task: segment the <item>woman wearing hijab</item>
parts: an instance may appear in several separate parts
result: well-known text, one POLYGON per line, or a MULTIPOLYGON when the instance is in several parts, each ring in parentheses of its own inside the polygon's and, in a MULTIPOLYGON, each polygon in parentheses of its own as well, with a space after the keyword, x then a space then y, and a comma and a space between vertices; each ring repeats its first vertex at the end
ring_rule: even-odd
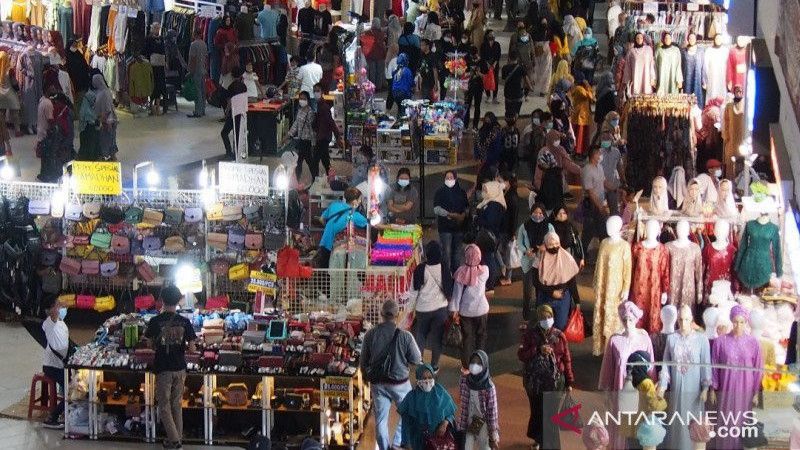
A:
POLYGON ((433 435, 443 436, 453 424, 456 411, 456 406, 451 396, 443 386, 434 380, 435 369, 426 363, 416 367, 417 386, 409 392, 398 406, 398 412, 401 416, 402 426, 402 448, 416 450, 425 450, 424 437, 427 432, 433 435))
POLYGON ((506 214, 507 206, 502 183, 493 180, 482 183, 481 192, 481 200, 478 204, 475 222, 479 230, 476 240, 481 248, 484 261, 489 268, 490 276, 486 289, 492 290, 500 280, 505 270, 502 257, 503 241, 503 235, 506 225, 506 214))
POLYGON ((487 21, 485 10, 482 1, 473 0, 471 13, 470 13, 467 26, 465 30, 468 34, 471 45, 477 48, 481 48, 485 34, 485 28, 487 21))
POLYGON ((553 56, 550 46, 551 35, 546 17, 542 17, 541 23, 532 36, 534 41, 533 47, 532 82, 539 96, 545 96, 550 90, 550 77, 552 72, 553 56))
POLYGON ((113 101, 113 95, 101 74, 95 74, 92 79, 92 83, 96 96, 94 107, 95 114, 99 122, 98 139, 98 144, 99 154, 102 160, 109 160, 114 159, 118 150, 116 139, 117 126, 118 120, 115 111, 113 101))
POLYGON ((420 39, 415 33, 415 26, 413 22, 406 22, 403 26, 403 32, 397 42, 399 47, 400 54, 406 54, 408 60, 407 65, 412 72, 415 73, 418 66, 421 51, 420 48, 420 39))
POLYGON ((566 99, 566 93, 574 82, 575 80, 571 73, 568 61, 562 59, 557 65, 550 79, 550 94, 559 95, 562 99, 566 99), (566 80, 566 82, 562 82, 562 80, 566 80))
POLYGON ((466 192, 460 185, 455 171, 449 169, 445 174, 444 185, 437 190, 434 197, 434 213, 437 217, 437 229, 442 246, 443 260, 451 270, 459 266, 462 252, 460 251, 464 235, 467 211, 469 205, 466 192))
POLYGON ((610 71, 604 71, 596 77, 596 88, 595 86, 596 100, 594 114, 594 121, 597 127, 598 131, 592 143, 596 140, 597 136, 601 133, 601 129, 609 113, 616 111, 616 101, 617 95, 613 75, 610 71))
POLYGON ((536 310, 538 322, 535 326, 528 327, 523 335, 517 356, 523 364, 523 382, 529 401, 531 414, 528 422, 527 435, 533 442, 532 448, 543 448, 550 449, 559 447, 558 428, 548 420, 542 420, 551 416, 557 412, 555 405, 561 403, 554 398, 545 401, 544 392, 563 391, 571 392, 574 378, 569 345, 562 331, 554 327, 554 311, 549 305, 539 305, 536 310), (553 366, 557 369, 555 378, 551 367, 553 366), (546 435, 544 426, 548 426, 546 435), (550 406, 546 412, 545 406, 550 406))
POLYGON ((397 43, 403 31, 403 27, 400 23, 398 16, 393 14, 388 17, 387 34, 387 45, 390 46, 394 43, 397 43))
POLYGON ((570 54, 574 56, 577 49, 577 45, 583 38, 583 34, 577 21, 574 16, 570 15, 564 16, 562 28, 570 44, 570 54))
POLYGON ((579 267, 570 253, 561 247, 559 237, 554 230, 546 234, 544 238, 545 252, 541 254, 538 273, 538 279, 535 284, 538 294, 537 303, 549 305, 553 310, 556 329, 565 330, 570 310, 572 305, 571 290, 575 278, 579 271, 579 267))
MULTIPOLYGON (((599 139, 602 134, 609 134, 612 138, 612 145, 620 150, 621 153, 625 153, 626 149, 626 141, 622 137, 620 123, 620 114, 612 110, 605 114, 603 121, 598 127, 598 130, 592 142, 591 146, 599 145, 599 139)), ((596 108, 600 106, 600 102, 597 102, 596 108)), ((597 115, 595 119, 597 121, 597 115)))
POLYGON ((535 283, 538 278, 538 272, 540 265, 541 251, 544 241, 544 237, 548 231, 548 225, 546 221, 546 214, 544 205, 536 202, 531 208, 530 216, 517 230, 516 242, 521 256, 521 265, 523 273, 523 319, 526 323, 529 319, 535 293, 535 283))
POLYGON ((469 373, 468 368, 471 357, 476 349, 484 349, 486 345, 487 333, 487 323, 489 308, 488 300, 486 296, 486 284, 489 278, 489 268, 485 265, 481 265, 481 250, 476 244, 469 244, 464 250, 464 264, 455 271, 454 278, 454 286, 449 308, 453 322, 460 325, 463 337, 461 352, 462 375, 469 373))
POLYGON ((478 139, 475 146, 475 158, 482 162, 481 167, 496 166, 499 164, 503 148, 503 131, 494 113, 488 111, 483 118, 483 123, 480 128, 478 134, 478 139))
POLYGON ((74 138, 73 113, 73 105, 69 100, 60 90, 60 85, 56 82, 45 86, 46 96, 42 97, 39 104, 38 117, 37 153, 41 159, 41 168, 37 179, 44 182, 54 182, 61 177, 63 165, 74 158, 73 142, 74 138))
POLYGON ((409 67, 409 57, 405 53, 401 53, 397 58, 397 66, 392 75, 392 81, 390 87, 393 101, 397 103, 398 116, 402 116, 404 110, 403 101, 412 98, 414 85, 414 76, 412 71, 409 67))
POLYGON ((495 450, 499 448, 499 424, 496 388, 490 376, 488 355, 482 350, 477 350, 471 354, 467 374, 462 375, 459 388, 460 406, 460 414, 458 422, 458 429, 465 432, 464 450, 481 450, 490 449, 495 450))
POLYGON ((83 161, 100 161, 99 146, 98 116, 95 112, 96 92, 93 88, 84 93, 79 111, 79 125, 78 129, 79 135, 79 147, 77 159, 83 161))
POLYGON ((421 352, 424 356, 425 344, 430 341, 431 363, 434 373, 438 372, 438 365, 442 349, 442 340, 448 315, 447 309, 449 300, 453 290, 453 279, 447 262, 442 260, 442 250, 438 241, 430 241, 424 248, 425 262, 416 267, 413 277, 413 288, 416 293, 415 302, 415 324, 414 337, 421 352))
POLYGON ((571 122, 576 138, 575 152, 579 155, 583 155, 587 152, 590 140, 590 128, 592 121, 592 116, 591 107, 595 100, 594 90, 588 80, 584 79, 582 73, 579 71, 577 81, 570 91, 569 95, 571 99, 572 107, 571 122))
POLYGON ((538 194, 537 200, 543 203, 545 208, 550 211, 564 202, 564 171, 575 175, 580 174, 581 168, 573 162, 563 144, 564 135, 560 132, 555 130, 549 130, 545 137, 547 145, 538 151, 535 161, 536 168, 532 185, 538 194))
POLYGON ((579 232, 573 223, 569 219, 569 214, 566 206, 562 204, 554 209, 550 219, 550 224, 557 235, 558 235, 561 247, 570 253, 581 269, 585 263, 585 258, 579 232))
POLYGON ((77 39, 70 42, 68 50, 66 52, 66 69, 75 90, 75 94, 76 104, 82 104, 81 100, 84 93, 90 89, 91 85, 91 78, 90 73, 91 69, 86 60, 80 51, 77 39))

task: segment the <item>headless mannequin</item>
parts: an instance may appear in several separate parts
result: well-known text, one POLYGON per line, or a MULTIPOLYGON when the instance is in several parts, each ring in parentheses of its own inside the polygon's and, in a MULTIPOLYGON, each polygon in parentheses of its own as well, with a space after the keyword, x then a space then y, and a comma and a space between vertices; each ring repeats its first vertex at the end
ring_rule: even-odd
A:
POLYGON ((715 241, 711 244, 714 249, 718 251, 721 251, 727 248, 729 244, 728 240, 729 236, 730 228, 730 224, 725 220, 719 220, 715 223, 714 230, 715 241))
MULTIPOLYGON (((770 220, 769 215, 765 213, 763 213, 757 218, 757 222, 762 225, 766 225, 770 220)), ((774 272, 770 274, 770 280, 773 280, 777 278, 776 272, 775 274, 774 272)))
POLYGON ((676 231, 677 239, 673 241, 675 246, 682 249, 688 247, 691 242, 688 237, 689 237, 690 227, 689 222, 685 220, 682 220, 677 223, 676 227, 676 231))
MULTIPOLYGON (((662 244, 658 240, 659 235, 661 231, 661 226, 659 222, 653 219, 649 219, 646 224, 646 239, 642 242, 642 246, 647 249, 651 250, 662 244)), ((666 304, 668 297, 668 293, 661 293, 661 303, 662 305, 666 304)))

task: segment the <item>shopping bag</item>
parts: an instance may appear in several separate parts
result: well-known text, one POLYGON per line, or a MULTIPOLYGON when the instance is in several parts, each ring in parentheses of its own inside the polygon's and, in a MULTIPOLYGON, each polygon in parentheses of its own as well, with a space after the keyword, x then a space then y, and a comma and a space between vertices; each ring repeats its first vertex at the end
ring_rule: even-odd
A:
POLYGON ((559 426, 562 430, 578 430, 582 429, 584 425, 578 413, 579 409, 575 406, 580 406, 571 396, 571 395, 568 391, 561 402, 558 416, 560 417, 559 426))
POLYGON ((508 254, 509 268, 513 269, 521 267, 521 258, 522 256, 515 239, 508 243, 508 254))
POLYGON ((496 81, 495 77, 494 70, 490 68, 490 69, 483 77, 483 84, 484 90, 489 91, 494 91, 496 87, 496 81))
POLYGON ((195 83, 193 77, 187 77, 182 86, 181 91, 182 95, 186 100, 191 102, 195 100, 197 96, 196 84, 195 83))
POLYGON ((567 324, 564 331, 565 336, 568 342, 573 343, 580 343, 585 339, 584 326, 584 319, 580 307, 575 306, 570 314, 567 324))
POLYGON ((452 320, 448 323, 445 335, 445 345, 447 346, 460 348, 462 346, 463 338, 461 329, 459 324, 452 320))

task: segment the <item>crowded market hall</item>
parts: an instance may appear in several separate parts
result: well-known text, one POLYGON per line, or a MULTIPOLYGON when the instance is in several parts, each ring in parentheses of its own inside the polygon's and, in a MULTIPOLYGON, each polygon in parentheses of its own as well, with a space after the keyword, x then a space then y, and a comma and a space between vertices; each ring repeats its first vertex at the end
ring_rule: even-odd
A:
POLYGON ((800 449, 800 294, 800 209, 793 175, 800 175, 800 130, 800 0, 0 0, 0 256, 0 431, 3 449, 188 448, 415 450, 800 449))

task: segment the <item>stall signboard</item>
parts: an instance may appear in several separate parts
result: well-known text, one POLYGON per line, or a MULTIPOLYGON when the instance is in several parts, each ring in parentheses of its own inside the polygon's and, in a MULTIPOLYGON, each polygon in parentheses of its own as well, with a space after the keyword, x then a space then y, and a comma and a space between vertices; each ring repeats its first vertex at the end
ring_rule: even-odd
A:
POLYGON ((220 193, 242 195, 267 196, 269 193, 269 167, 264 165, 238 163, 230 162, 219 162, 218 175, 220 193))
POLYGON ((248 292, 254 293, 257 292, 261 292, 268 296, 273 296, 277 294, 275 288, 277 280, 276 274, 266 273, 256 270, 252 270, 250 273, 250 281, 247 287, 248 292))
POLYGON ((349 399, 350 395, 350 387, 351 377, 330 376, 325 378, 323 382, 322 393, 326 398, 334 398, 349 399))
POLYGON ((117 162, 97 162, 75 161, 72 165, 72 178, 74 181, 74 190, 77 194, 98 195, 120 195, 122 191, 121 163, 117 162))

